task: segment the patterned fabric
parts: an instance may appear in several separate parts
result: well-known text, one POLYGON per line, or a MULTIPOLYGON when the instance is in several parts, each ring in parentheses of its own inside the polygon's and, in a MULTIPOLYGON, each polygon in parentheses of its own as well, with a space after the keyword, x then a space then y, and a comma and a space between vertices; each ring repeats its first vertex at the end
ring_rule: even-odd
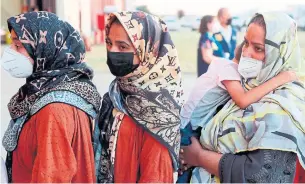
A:
MULTIPOLYGON (((231 99, 224 107, 207 125, 202 131, 200 140, 202 145, 206 149, 221 153, 236 153, 260 149, 281 150, 296 153, 303 168, 305 168, 305 144, 304 140, 305 136, 305 91, 303 78, 304 74, 304 61, 301 56, 297 36, 297 27, 295 21, 291 19, 288 15, 280 13, 264 13, 263 15, 266 25, 266 37, 265 41, 266 57, 262 70, 256 79, 247 80, 243 79, 243 86, 248 90, 261 84, 270 79, 282 71, 290 70, 296 71, 301 78, 301 82, 296 82, 285 84, 266 96, 258 102, 251 105, 245 110, 240 109, 231 99)), ((209 181, 209 174, 201 168, 196 168, 200 170, 200 175, 193 174, 194 180, 201 176, 202 182, 209 181)), ((194 172, 198 172, 195 168, 194 172)))
POLYGON ((90 86, 92 94, 88 102, 92 103, 97 111, 100 104, 99 99, 99 95, 91 81, 93 76, 93 72, 83 61, 85 57, 85 50, 83 41, 77 31, 68 23, 61 20, 54 14, 47 12, 30 12, 28 13, 19 15, 8 19, 8 26, 10 30, 13 29, 31 57, 34 59, 34 68, 33 73, 27 80, 25 85, 21 87, 18 93, 13 97, 8 105, 12 119, 15 119, 26 114, 36 99, 48 92, 60 84, 67 82, 78 81, 84 82, 83 84, 79 83, 74 86, 76 92, 78 87, 83 87, 85 90, 79 90, 78 94, 86 99, 88 98, 87 89, 90 86), (87 87, 84 83, 88 83, 87 87))
POLYGON ((285 151, 273 150, 254 150, 256 151, 246 152, 237 155, 231 154, 224 154, 220 161, 219 168, 220 182, 223 183, 292 183, 295 175, 297 157, 295 153, 285 151))
MULTIPOLYGON (((3 146, 9 151, 13 151, 17 145, 18 137, 22 129, 22 125, 34 114, 30 114, 31 109, 36 102, 50 92, 57 91, 57 95, 64 95, 66 90, 73 93, 86 102, 86 105, 93 106, 88 115, 93 115, 99 110, 101 98, 96 88, 91 81, 93 76, 93 72, 83 61, 85 57, 85 50, 83 41, 77 31, 68 23, 61 20, 54 14, 47 12, 31 12, 19 15, 8 19, 8 24, 9 30, 13 29, 30 56, 34 61, 34 65, 33 74, 26 79, 26 84, 21 87, 16 95, 13 96, 8 105, 8 107, 12 120, 3 138, 3 146)), ((50 103, 50 98, 46 100, 50 103)))
POLYGON ((94 147, 95 164, 97 179, 97 183, 113 182, 114 180, 112 173, 113 173, 113 168, 111 168, 111 164, 109 148, 110 137, 113 136, 112 129, 113 121, 114 121, 112 112, 114 108, 108 93, 103 96, 102 106, 103 109, 108 109, 106 110, 101 110, 96 120, 94 131, 94 137, 93 135, 94 140, 93 149, 94 147))
MULTIPOLYGON (((48 93, 38 100, 33 105, 30 112, 30 116, 32 116, 38 112, 41 109, 49 104, 57 102, 65 103, 78 108, 82 110, 92 117, 96 117, 96 112, 91 104, 87 103, 84 99, 74 93, 67 91, 55 91, 48 93)), ((17 145, 18 138, 21 131, 20 130, 23 126, 28 117, 27 115, 24 116, 19 118, 15 121, 11 121, 9 125, 10 128, 7 131, 3 139, 3 144, 6 150, 9 151, 13 151, 17 145)))
POLYGON ((279 151, 275 150, 270 151, 268 150, 263 150, 264 155, 263 153, 264 165, 257 171, 259 172, 249 170, 248 173, 247 182, 256 183, 291 183, 293 180, 296 167, 296 156, 294 153, 288 152, 282 152, 279 155, 279 151))
POLYGON ((137 55, 140 59, 140 65, 132 74, 127 77, 116 78, 112 83, 110 87, 109 93, 103 101, 110 101, 116 110, 113 121, 109 121, 112 115, 112 106, 107 105, 110 109, 102 107, 101 116, 98 123, 101 130, 101 135, 107 135, 101 138, 102 145, 102 149, 101 153, 97 153, 97 157, 101 156, 100 162, 96 164, 102 169, 98 169, 98 182, 113 182, 113 165, 115 161, 115 151, 116 143, 120 122, 125 114, 129 116, 159 141, 167 147, 172 156, 174 168, 177 169, 177 165, 180 140, 179 128, 180 128, 179 110, 183 93, 181 86, 181 72, 176 48, 171 40, 166 24, 160 18, 141 12, 120 12, 118 13, 110 14, 109 22, 106 28, 106 34, 109 34, 110 27, 115 18, 119 20, 128 34, 131 41, 136 49, 137 55))
POLYGON ((30 114, 32 115, 37 113, 40 109, 51 103, 57 103, 59 102, 71 105, 72 106, 79 108, 81 110, 82 110, 92 117, 96 117, 96 112, 91 104, 87 103, 84 99, 74 93, 73 93, 69 91, 55 91, 45 95, 41 98, 32 106, 30 114))

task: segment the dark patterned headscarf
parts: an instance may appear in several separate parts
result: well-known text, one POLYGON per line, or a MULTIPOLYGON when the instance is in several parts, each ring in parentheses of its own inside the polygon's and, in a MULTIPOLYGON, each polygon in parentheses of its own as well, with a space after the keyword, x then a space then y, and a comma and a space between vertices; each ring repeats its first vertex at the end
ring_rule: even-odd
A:
POLYGON ((85 50, 84 43, 79 34, 70 24, 61 20, 54 14, 46 12, 29 12, 31 13, 22 14, 8 19, 8 26, 10 31, 14 30, 19 40, 23 45, 34 62, 33 74, 26 79, 26 84, 21 87, 16 95, 13 96, 8 105, 12 120, 3 138, 3 145, 7 151, 13 151, 17 145, 18 137, 21 131, 23 125, 33 114, 33 107, 37 113, 38 110, 49 103, 58 102, 59 97, 65 95, 70 91, 70 100, 74 94, 73 99, 79 98, 79 101, 71 103, 67 102, 68 97, 65 97, 67 103, 73 105, 85 111, 88 115, 93 116, 98 112, 101 98, 96 88, 91 81, 93 76, 93 71, 83 62, 85 55, 85 50), (57 93, 53 101, 45 96, 52 92, 57 93), (37 104, 40 99, 44 99, 44 103, 37 104), (82 100, 86 101, 82 105, 83 108, 79 105, 82 100))
POLYGON ((94 119, 100 107, 100 102, 101 98, 94 84, 92 83, 93 71, 83 62, 85 57, 85 48, 84 43, 79 33, 68 23, 59 19, 55 14, 41 11, 42 12, 32 12, 12 17, 8 19, 8 26, 10 31, 14 30, 17 34, 18 38, 23 45, 34 62, 33 74, 26 79, 26 84, 21 87, 16 95, 13 96, 8 105, 8 108, 12 119, 2 141, 3 145, 8 152, 6 164, 7 168, 9 181, 11 181, 12 171, 12 152, 17 146, 18 142, 18 138, 26 121, 37 112, 46 105, 55 102, 67 103, 76 107, 87 113, 92 118, 94 119))
POLYGON ((96 111, 99 109, 100 103, 100 96, 92 82, 93 72, 83 61, 85 57, 85 48, 84 43, 78 31, 77 31, 68 23, 59 19, 55 14, 42 11, 38 12, 31 12, 13 17, 8 19, 8 28, 15 31, 19 39, 29 54, 34 61, 34 65, 33 74, 26 79, 26 84, 20 88, 19 92, 12 98, 8 105, 9 111, 13 120, 24 115, 28 112, 35 101, 47 93, 52 91, 61 90, 70 91, 80 96, 93 105, 96 111))
POLYGON ((119 12, 110 14, 108 24, 106 28, 106 34, 109 34, 109 30, 114 20, 117 18, 127 33, 133 45, 140 60, 140 65, 134 72, 126 77, 119 77, 114 80, 110 86, 109 92, 104 96, 98 124, 101 130, 100 139, 102 146, 99 154, 97 143, 95 146, 97 172, 98 178, 98 182, 113 182, 113 167, 115 160, 115 150, 118 130, 122 119, 124 115, 128 115, 140 126, 168 149, 172 157, 174 169, 177 168, 178 155, 180 143, 180 123, 179 112, 181 100, 183 93, 181 85, 181 71, 177 51, 172 41, 166 25, 160 18, 141 12, 119 12), (119 111, 113 119, 112 114, 113 107, 119 111))

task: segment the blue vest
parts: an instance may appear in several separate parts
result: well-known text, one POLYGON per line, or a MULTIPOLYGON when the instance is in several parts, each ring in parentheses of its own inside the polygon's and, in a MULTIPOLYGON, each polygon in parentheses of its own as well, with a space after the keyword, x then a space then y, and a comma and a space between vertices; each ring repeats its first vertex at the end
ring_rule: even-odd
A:
POLYGON ((232 33, 230 41, 230 45, 228 45, 228 44, 224 38, 224 36, 220 33, 222 32, 215 33, 213 36, 215 40, 216 44, 218 48, 218 50, 215 50, 213 53, 213 55, 220 57, 225 57, 225 53, 229 53, 230 54, 229 58, 231 61, 234 57, 234 51, 236 47, 236 42, 237 32, 233 27, 232 29, 232 33))

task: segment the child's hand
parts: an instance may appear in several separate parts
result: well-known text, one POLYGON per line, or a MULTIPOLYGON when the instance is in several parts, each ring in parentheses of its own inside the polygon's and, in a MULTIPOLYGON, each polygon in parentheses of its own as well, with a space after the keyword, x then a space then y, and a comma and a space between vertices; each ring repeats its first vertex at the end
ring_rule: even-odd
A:
POLYGON ((180 156, 179 156, 181 164, 184 165, 183 167, 185 168, 185 165, 187 169, 188 168, 192 166, 198 166, 199 162, 198 161, 200 151, 203 149, 199 142, 195 137, 191 137, 191 141, 192 143, 188 146, 182 146, 182 148, 180 152, 180 156))
POLYGON ((293 71, 285 71, 280 73, 279 73, 277 77, 281 79, 279 80, 286 82, 286 83, 289 82, 297 81, 298 79, 298 78, 295 72, 293 71))

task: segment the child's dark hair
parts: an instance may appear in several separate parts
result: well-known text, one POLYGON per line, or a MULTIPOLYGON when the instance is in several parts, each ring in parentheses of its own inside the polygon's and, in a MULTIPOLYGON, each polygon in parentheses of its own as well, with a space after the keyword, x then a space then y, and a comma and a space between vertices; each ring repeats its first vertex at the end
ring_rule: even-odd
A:
POLYGON ((239 45, 238 45, 236 49, 235 56, 234 58, 238 61, 240 60, 242 53, 242 49, 244 45, 245 42, 244 41, 239 45))
POLYGON ((203 34, 209 31, 208 28, 207 24, 212 22, 214 18, 214 16, 209 15, 205 15, 207 16, 202 17, 199 29, 199 31, 202 35, 203 34))

